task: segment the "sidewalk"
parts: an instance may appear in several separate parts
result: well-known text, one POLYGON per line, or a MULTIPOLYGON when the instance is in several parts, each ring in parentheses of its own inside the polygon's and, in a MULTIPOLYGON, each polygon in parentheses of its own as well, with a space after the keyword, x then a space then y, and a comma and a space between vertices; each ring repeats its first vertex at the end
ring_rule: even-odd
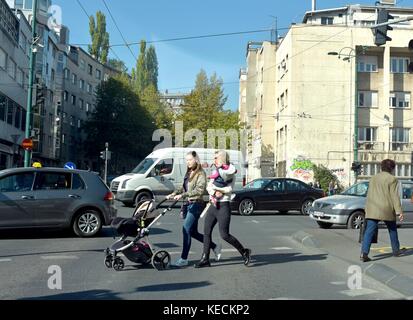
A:
POLYGON ((361 266, 364 273, 394 290, 404 295, 408 299, 413 299, 413 227, 398 228, 398 230, 401 247, 409 248, 404 256, 397 257, 393 257, 392 254, 388 232, 385 227, 379 229, 378 243, 372 245, 369 256, 373 261, 364 263, 360 261, 360 245, 358 242, 359 234, 359 230, 337 229, 331 229, 327 230, 319 229, 306 229, 291 235, 295 240, 301 243, 305 246, 318 249, 332 256, 352 264, 356 264, 361 266))

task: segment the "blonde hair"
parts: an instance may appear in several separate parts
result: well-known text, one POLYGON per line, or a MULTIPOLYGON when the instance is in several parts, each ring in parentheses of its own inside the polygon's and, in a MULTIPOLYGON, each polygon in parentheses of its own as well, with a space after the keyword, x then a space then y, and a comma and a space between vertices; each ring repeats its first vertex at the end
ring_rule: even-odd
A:
POLYGON ((221 160, 224 163, 228 165, 229 163, 230 165, 230 161, 229 154, 224 150, 219 150, 215 152, 216 156, 218 156, 221 160))
POLYGON ((202 170, 201 159, 200 161, 199 155, 195 152, 197 151, 191 151, 187 153, 187 157, 189 155, 193 157, 194 158, 196 163, 196 167, 194 168, 187 168, 187 170, 186 174, 190 174, 189 179, 190 180, 200 171, 202 170))

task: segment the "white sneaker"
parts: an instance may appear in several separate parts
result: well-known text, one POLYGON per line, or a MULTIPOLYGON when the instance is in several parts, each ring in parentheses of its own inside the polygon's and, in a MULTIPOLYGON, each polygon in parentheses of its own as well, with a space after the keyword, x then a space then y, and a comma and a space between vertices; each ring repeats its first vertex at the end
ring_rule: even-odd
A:
POLYGON ((216 245, 215 249, 213 249, 213 251, 215 255, 216 258, 214 259, 217 261, 219 261, 221 256, 222 250, 222 244, 220 243, 216 245))
POLYGON ((173 266, 180 267, 188 266, 189 264, 188 260, 180 258, 177 260, 176 260, 174 264, 173 265, 173 266))

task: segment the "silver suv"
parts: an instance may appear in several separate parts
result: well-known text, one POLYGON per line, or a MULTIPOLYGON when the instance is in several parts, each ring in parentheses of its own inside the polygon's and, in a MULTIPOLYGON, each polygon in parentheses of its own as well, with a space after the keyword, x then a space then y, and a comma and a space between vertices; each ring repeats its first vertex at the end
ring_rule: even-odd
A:
POLYGON ((15 168, 0 171, 0 229, 23 228, 72 228, 76 235, 83 237, 90 237, 96 235, 101 229, 103 225, 109 225, 112 219, 116 217, 117 211, 114 205, 113 195, 98 174, 90 171, 74 170, 59 168, 15 168))

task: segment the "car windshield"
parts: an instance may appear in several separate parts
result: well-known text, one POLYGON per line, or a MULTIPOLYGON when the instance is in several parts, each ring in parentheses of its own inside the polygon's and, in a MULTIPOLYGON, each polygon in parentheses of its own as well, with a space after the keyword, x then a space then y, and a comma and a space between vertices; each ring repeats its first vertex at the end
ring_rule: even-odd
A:
POLYGON ((243 187, 245 188, 243 189, 260 189, 264 187, 266 185, 272 180, 270 179, 257 179, 252 181, 243 187))
POLYGON ((362 197, 366 197, 367 196, 368 186, 368 182, 361 182, 363 183, 358 183, 352 186, 340 194, 345 195, 358 196, 362 197))
POLYGON ((146 173, 151 166, 155 163, 157 159, 151 158, 144 158, 146 159, 142 160, 140 164, 132 170, 132 173, 138 174, 142 174, 146 173))

